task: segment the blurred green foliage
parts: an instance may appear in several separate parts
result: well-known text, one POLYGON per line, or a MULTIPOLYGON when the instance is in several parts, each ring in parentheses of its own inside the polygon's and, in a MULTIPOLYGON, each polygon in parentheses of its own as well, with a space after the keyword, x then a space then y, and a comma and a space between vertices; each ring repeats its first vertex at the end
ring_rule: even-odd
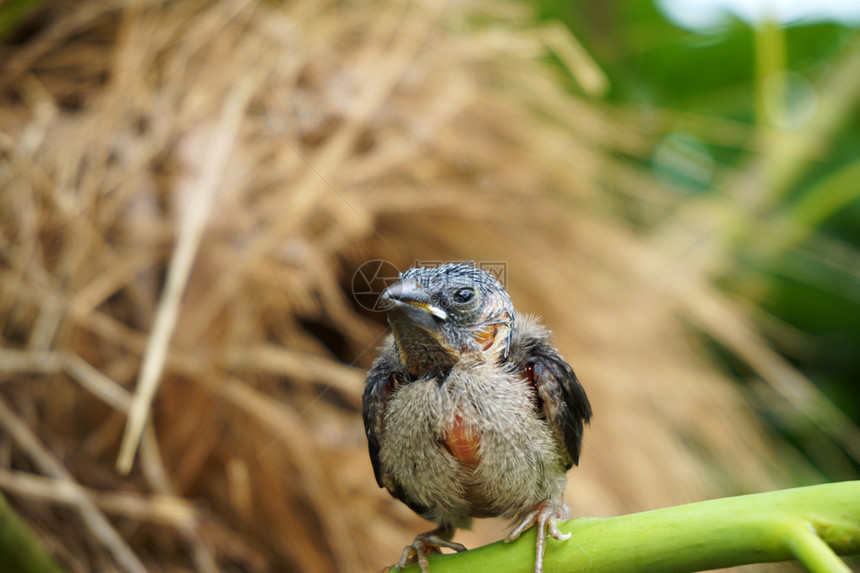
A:
POLYGON ((6 0, 0 3, 0 40, 6 40, 13 32, 17 30, 20 23, 25 18, 43 3, 43 0, 6 0))
MULTIPOLYGON (((677 27, 664 16, 654 2, 534 0, 542 19, 563 21, 607 73, 612 86, 607 98, 615 105, 639 111, 644 119, 652 109, 669 116, 694 115, 747 128, 749 145, 699 131, 694 136, 675 130, 672 121, 644 123, 646 136, 653 138, 654 156, 629 159, 650 168, 660 180, 680 192, 679 201, 698 194, 724 195, 718 184, 733 181, 720 174, 738 172, 770 151, 752 143, 761 126, 790 133, 803 129, 816 106, 829 105, 822 91, 825 78, 860 41, 859 30, 831 22, 756 29, 737 19, 704 34, 677 27), (768 76, 782 77, 780 110, 764 110, 768 76)), ((856 98, 826 135, 824 150, 802 160, 803 164, 753 217, 753 222, 733 244, 733 264, 715 280, 729 295, 751 303, 769 323, 774 345, 845 413, 860 424, 860 113, 856 98)), ((841 452, 825 460, 813 450, 822 443, 815 427, 807 423, 789 423, 763 406, 764 416, 831 480, 856 476, 860 466, 841 452)), ((643 126, 631 126, 642 134, 643 126)))

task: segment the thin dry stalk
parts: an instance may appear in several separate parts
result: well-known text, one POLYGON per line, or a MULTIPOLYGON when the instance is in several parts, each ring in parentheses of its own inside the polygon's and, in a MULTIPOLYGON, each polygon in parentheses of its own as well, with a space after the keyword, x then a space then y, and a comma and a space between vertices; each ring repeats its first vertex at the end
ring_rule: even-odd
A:
MULTIPOLYGON (((142 496, 136 493, 120 492, 100 492, 82 487, 82 492, 94 501, 99 508, 108 514, 144 521, 149 521, 175 528, 182 528, 194 522, 196 510, 188 501, 182 498, 163 496, 142 496)), ((67 486, 67 482, 35 475, 0 468, 0 488, 20 496, 49 503, 77 507, 79 503, 79 492, 67 486)))
POLYGON ((215 165, 221 168, 201 169, 199 176, 191 180, 187 188, 179 191, 185 204, 181 210, 177 243, 169 267, 164 291, 156 313, 152 331, 144 357, 140 375, 129 414, 129 418, 117 462, 118 471, 126 474, 130 471, 152 401, 163 373, 163 369, 182 299, 193 263, 211 210, 226 169, 239 129, 250 99, 258 85, 258 80, 246 76, 227 98, 222 114, 207 151, 199 167, 215 165))
MULTIPOLYGON (((144 429, 140 447, 140 463, 144 474, 153 490, 164 496, 172 498, 176 497, 175 489, 171 483, 160 453, 156 437, 151 422, 144 429)), ((193 514, 188 521, 180 525, 179 531, 191 548, 191 556, 197 571, 205 573, 215 573, 220 570, 217 564, 217 560, 212 549, 202 535, 199 521, 193 514)))
MULTIPOLYGON (((326 488, 327 478, 326 471, 315 457, 313 449, 314 439, 303 428, 298 415, 286 406, 272 400, 236 379, 219 379, 215 372, 208 371, 199 364, 186 360, 179 365, 181 369, 196 373, 198 378, 209 391, 216 393, 273 431, 272 447, 276 442, 286 446, 291 458, 302 470, 302 483, 310 502, 318 506, 316 513, 322 521, 323 530, 321 534, 328 540, 346 570, 358 570, 359 554, 344 523, 338 516, 341 510, 326 488)), ((265 454, 267 447, 257 453, 257 460, 265 454)))
POLYGON ((93 500, 68 471, 39 440, 32 432, 29 427, 10 407, 4 399, 0 398, 0 424, 20 448, 25 451, 39 469, 59 481, 67 490, 66 495, 70 504, 74 504, 91 533, 110 553, 123 570, 135 573, 145 573, 146 569, 135 554, 108 520, 93 500))

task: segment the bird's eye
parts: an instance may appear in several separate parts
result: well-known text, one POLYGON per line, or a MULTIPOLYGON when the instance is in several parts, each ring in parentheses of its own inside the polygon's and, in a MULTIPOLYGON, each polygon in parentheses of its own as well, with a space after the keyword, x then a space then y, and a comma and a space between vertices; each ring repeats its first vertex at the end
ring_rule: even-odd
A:
POLYGON ((458 304, 464 304, 472 300, 475 294, 473 289, 469 288, 461 288, 454 293, 453 298, 454 302, 458 304))

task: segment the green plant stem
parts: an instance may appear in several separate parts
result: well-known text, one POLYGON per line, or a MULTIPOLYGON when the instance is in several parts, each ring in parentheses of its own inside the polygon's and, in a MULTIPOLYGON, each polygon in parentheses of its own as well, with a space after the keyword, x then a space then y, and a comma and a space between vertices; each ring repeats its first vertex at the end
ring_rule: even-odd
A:
POLYGON ((768 241, 762 241, 748 246, 749 256, 764 265, 782 253, 790 252, 800 244, 808 240, 827 219, 860 198, 860 187, 855 182, 860 181, 860 161, 853 161, 826 175, 810 187, 796 200, 782 208, 767 225, 764 232, 758 231, 761 235, 769 237, 768 241))
POLYGON ((758 125, 765 128, 774 128, 772 118, 768 116, 768 108, 781 113, 785 104, 785 82, 783 77, 786 67, 786 42, 784 29, 773 20, 767 19, 760 23, 754 31, 756 65, 755 70, 756 117, 758 125))
POLYGON ((860 194, 857 183, 860 179, 860 161, 853 161, 832 172, 810 187, 790 208, 790 218, 798 224, 807 229, 815 228, 832 215, 859 198, 860 194))
POLYGON ((860 62, 860 40, 855 39, 842 57, 835 63, 832 71, 820 81, 817 91, 818 99, 815 113, 801 131, 789 133, 782 132, 780 139, 771 139, 762 163, 753 163, 742 177, 746 179, 746 185, 758 188, 764 187, 767 191, 761 194, 758 209, 764 211, 770 208, 788 193, 810 165, 810 160, 823 154, 831 143, 833 134, 846 124, 860 101, 860 84, 856 71, 860 62))
POLYGON ((845 564, 819 535, 817 531, 808 523, 800 522, 791 529, 789 535, 789 547, 793 555, 812 573, 850 573, 850 569, 845 564))
POLYGON ((47 552, 37 537, 12 508, 1 494, 0 497, 0 571, 22 573, 62 573, 63 571, 47 552))
MULTIPOLYGON (((548 572, 576 571, 599 572, 675 572, 705 570, 751 563, 780 561, 798 558, 812 573, 849 571, 836 554, 860 553, 860 481, 854 481, 712 500, 612 518, 578 518, 562 524, 560 529, 573 535, 568 541, 548 540, 544 569, 548 572)), ((513 544, 495 543, 458 554, 434 555, 430 557, 432 572, 527 572, 533 568, 535 535, 533 529, 513 544)), ((411 565, 403 571, 417 571, 417 567, 411 565)))

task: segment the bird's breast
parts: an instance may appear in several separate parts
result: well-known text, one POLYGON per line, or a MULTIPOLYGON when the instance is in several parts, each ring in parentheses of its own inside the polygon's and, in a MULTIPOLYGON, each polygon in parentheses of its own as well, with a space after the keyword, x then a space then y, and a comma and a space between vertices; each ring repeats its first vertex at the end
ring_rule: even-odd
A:
POLYGON ((510 518, 541 500, 560 493, 564 485, 564 471, 552 433, 534 409, 529 386, 524 378, 497 365, 476 362, 457 364, 445 379, 419 379, 400 386, 391 396, 385 416, 385 428, 380 451, 380 464, 395 490, 417 505, 429 508, 422 516, 458 524, 467 517, 501 516, 510 518))

